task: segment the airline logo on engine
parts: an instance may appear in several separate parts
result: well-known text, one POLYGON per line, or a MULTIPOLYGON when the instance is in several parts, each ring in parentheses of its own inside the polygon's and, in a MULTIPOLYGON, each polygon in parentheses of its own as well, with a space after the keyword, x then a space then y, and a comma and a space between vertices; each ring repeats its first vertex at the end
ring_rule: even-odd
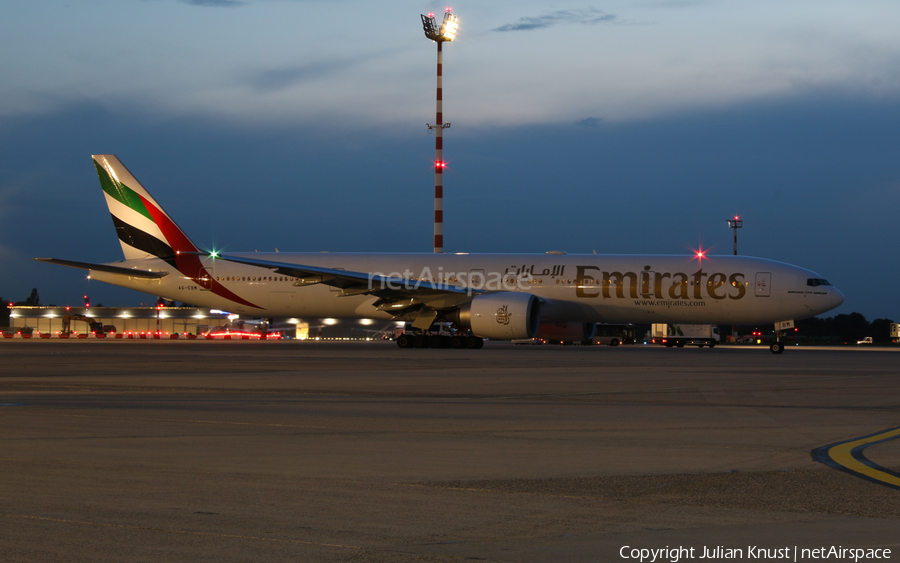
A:
POLYGON ((510 322, 510 315, 508 311, 508 305, 504 305, 497 309, 496 318, 497 324, 508 325, 510 322))

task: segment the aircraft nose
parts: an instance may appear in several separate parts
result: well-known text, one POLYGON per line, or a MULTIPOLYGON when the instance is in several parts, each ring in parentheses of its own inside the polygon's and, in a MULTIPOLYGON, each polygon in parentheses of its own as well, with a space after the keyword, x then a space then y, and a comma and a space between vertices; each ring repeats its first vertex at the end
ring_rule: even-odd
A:
POLYGON ((830 302, 829 304, 831 309, 837 308, 839 306, 844 302, 845 298, 842 292, 835 287, 833 285, 830 289, 830 302))

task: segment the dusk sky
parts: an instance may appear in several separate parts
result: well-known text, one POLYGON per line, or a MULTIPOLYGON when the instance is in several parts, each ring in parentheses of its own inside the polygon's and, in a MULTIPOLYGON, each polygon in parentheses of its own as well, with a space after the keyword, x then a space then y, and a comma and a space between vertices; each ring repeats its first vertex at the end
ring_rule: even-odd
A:
MULTIPOLYGON (((900 280, 900 33, 900 5, 895 1, 612 1, 597 3, 468 0, 451 4, 460 21, 459 39, 444 46, 444 118, 453 126, 444 132, 444 229, 446 251, 684 254, 701 247, 719 255, 732 253, 732 233, 725 220, 740 214, 739 253, 787 262, 816 271, 846 294, 845 304, 825 316, 855 311, 874 318, 900 319, 900 296, 880 293, 900 280)), ((106 306, 152 303, 154 298, 86 279, 83 271, 33 262, 34 256, 109 263, 123 258, 90 156, 115 153, 198 246, 229 251, 431 252, 434 139, 425 122, 434 123, 436 48, 423 34, 419 15, 446 7, 432 2, 363 2, 355 0, 100 0, 27 2, 15 0, 4 5, 0 38, 0 297, 16 302, 38 287, 42 304, 79 305, 83 294, 106 306)))

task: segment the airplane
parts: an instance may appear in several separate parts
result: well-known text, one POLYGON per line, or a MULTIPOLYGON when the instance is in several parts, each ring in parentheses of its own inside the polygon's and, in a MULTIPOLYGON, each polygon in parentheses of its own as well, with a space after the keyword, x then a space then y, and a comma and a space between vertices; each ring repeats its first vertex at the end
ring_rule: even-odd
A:
POLYGON ((511 340, 537 337, 560 340, 590 340, 596 323, 776 324, 776 340, 770 351, 781 354, 785 346, 777 336, 795 320, 819 315, 841 305, 845 296, 818 273, 785 263, 746 256, 666 255, 588 255, 551 252, 542 254, 334 253, 207 253, 192 242, 114 154, 92 156, 125 259, 101 264, 51 258, 36 258, 45 262, 87 270, 93 279, 158 296, 253 317, 364 318, 410 322, 417 333, 397 340, 400 347, 447 346, 479 349, 485 340, 511 340), (456 336, 427 337, 430 326, 451 322, 456 336))

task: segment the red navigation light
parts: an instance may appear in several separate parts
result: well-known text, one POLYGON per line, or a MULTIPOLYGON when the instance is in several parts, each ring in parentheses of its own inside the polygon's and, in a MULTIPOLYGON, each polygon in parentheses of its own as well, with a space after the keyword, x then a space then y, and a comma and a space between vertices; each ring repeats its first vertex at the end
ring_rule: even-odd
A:
POLYGON ((702 262, 705 257, 706 259, 706 251, 702 250, 703 249, 699 249, 694 251, 694 255, 698 262, 701 266, 702 268, 702 262))
POLYGON ((435 17, 435 14, 433 12, 429 12, 426 17, 433 18, 435 17))
POLYGON ((446 168, 447 165, 445 161, 436 161, 435 163, 435 167, 440 168, 446 168))
POLYGON ((445 12, 449 12, 448 13, 452 11, 452 8, 450 7, 446 7, 445 10, 445 12))
POLYGON ((702 243, 699 243, 697 247, 695 248, 688 247, 693 255, 692 260, 697 260, 701 266, 704 259, 712 259, 709 256, 710 248, 705 248, 704 250, 702 243))

